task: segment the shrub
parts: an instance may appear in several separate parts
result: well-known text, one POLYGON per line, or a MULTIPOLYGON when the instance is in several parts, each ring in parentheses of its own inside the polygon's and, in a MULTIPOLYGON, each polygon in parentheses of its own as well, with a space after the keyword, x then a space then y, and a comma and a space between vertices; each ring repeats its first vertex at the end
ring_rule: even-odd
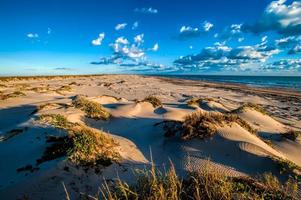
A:
POLYGON ((103 133, 103 132, 94 130, 83 125, 75 124, 68 121, 61 115, 57 115, 54 114, 50 115, 44 115, 40 117, 40 121, 64 130, 67 132, 67 136, 59 137, 52 136, 48 137, 46 141, 52 144, 47 147, 42 157, 37 160, 37 164, 65 156, 67 156, 70 161, 78 165, 87 167, 92 166, 101 165, 105 166, 109 165, 114 161, 115 161, 119 158, 119 154, 115 152, 114 147, 118 145, 113 139, 103 133))
POLYGON ((151 95, 152 96, 149 96, 143 99, 142 102, 148 102, 152 104, 154 108, 161 106, 162 106, 162 104, 161 100, 156 97, 151 95))
POLYGON ((244 128, 248 131, 252 133, 256 133, 256 130, 255 130, 246 122, 237 116, 238 115, 228 114, 210 113, 198 111, 191 114, 187 116, 186 117, 182 125, 183 130, 182 131, 181 137, 184 139, 188 139, 195 138, 195 137, 203 139, 211 136, 216 133, 217 129, 218 126, 231 125, 232 123, 236 123, 244 128))
POLYGON ((283 137, 294 141, 301 135, 301 131, 291 130, 287 131, 289 132, 282 133, 282 135, 283 137))
POLYGON ((87 117, 98 120, 100 119, 104 120, 108 120, 110 117, 110 113, 101 105, 100 104, 89 100, 84 97, 80 96, 76 96, 72 103, 77 108, 79 108, 84 111, 87 117))

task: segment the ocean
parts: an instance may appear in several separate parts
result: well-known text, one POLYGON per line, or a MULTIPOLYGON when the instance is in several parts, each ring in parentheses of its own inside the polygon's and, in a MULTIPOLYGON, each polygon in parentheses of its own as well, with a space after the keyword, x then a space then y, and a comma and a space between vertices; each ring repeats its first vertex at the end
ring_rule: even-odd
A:
POLYGON ((155 75, 158 76, 172 78, 178 78, 190 80, 196 80, 213 82, 224 83, 234 83, 243 84, 254 87, 280 88, 293 89, 291 90, 301 91, 301 76, 242 76, 220 75, 155 75))

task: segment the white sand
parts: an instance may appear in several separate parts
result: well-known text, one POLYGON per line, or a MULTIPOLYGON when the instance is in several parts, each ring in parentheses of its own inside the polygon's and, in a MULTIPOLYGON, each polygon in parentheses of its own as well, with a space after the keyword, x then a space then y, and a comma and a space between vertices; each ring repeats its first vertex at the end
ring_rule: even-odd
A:
POLYGON ((53 91, 41 93, 25 90, 26 96, 0 101, 0 134, 4 134, 13 129, 19 128, 24 129, 22 133, 0 143, 0 196, 9 199, 14 199, 25 194, 35 199, 61 199, 65 195, 61 184, 62 180, 72 196, 76 198, 79 192, 97 193, 97 189, 102 184, 104 179, 114 179, 118 174, 122 179, 133 181, 132 168, 142 168, 150 162, 151 155, 157 165, 169 165, 171 160, 181 175, 190 170, 198 170, 208 163, 208 159, 215 168, 231 176, 250 175, 271 171, 277 173, 276 165, 268 157, 275 156, 289 160, 301 166, 301 160, 299 155, 301 148, 301 141, 279 140, 280 134, 291 128, 269 116, 260 113, 254 110, 249 110, 237 114, 260 132, 258 136, 250 133, 238 125, 219 127, 218 132, 213 138, 202 140, 196 139, 185 141, 178 138, 165 138, 162 126, 155 124, 164 120, 170 120, 183 121, 186 115, 195 111, 226 113, 236 108, 244 102, 250 102, 268 105, 279 106, 284 103, 258 96, 248 95, 235 91, 194 85, 176 84, 153 77, 145 77, 133 75, 107 75, 103 76, 66 78, 59 77, 49 80, 12 81, 6 84, 10 87, 1 90, 7 93, 14 91, 17 83, 25 83, 33 87, 48 85, 53 91), (106 132, 120 144, 116 150, 120 153, 122 158, 119 164, 115 164, 103 169, 102 174, 96 174, 92 171, 87 173, 75 168, 62 158, 41 164, 39 170, 32 172, 17 172, 16 169, 31 163, 34 167, 36 159, 40 158, 45 148, 45 135, 64 134, 59 130, 47 127, 42 127, 34 121, 37 115, 47 113, 57 113, 65 115, 69 121, 81 123, 106 132), (96 121, 85 117, 84 112, 70 106, 72 98, 76 95, 87 95, 89 99, 101 104, 113 115, 109 121, 96 121), (144 102, 136 103, 135 99, 141 100, 148 95, 156 95, 164 104, 162 108, 154 108, 150 103, 144 102), (187 106, 185 102, 192 97, 214 97, 220 101, 205 101, 201 105, 194 107, 187 106), (71 85, 72 91, 59 94, 53 90, 75 81, 77 85, 71 85), (55 103, 32 115, 31 114, 37 107, 46 103, 55 103), (269 138, 273 146, 269 145, 262 140, 269 138), (69 173, 63 170, 66 165, 70 167, 69 173))

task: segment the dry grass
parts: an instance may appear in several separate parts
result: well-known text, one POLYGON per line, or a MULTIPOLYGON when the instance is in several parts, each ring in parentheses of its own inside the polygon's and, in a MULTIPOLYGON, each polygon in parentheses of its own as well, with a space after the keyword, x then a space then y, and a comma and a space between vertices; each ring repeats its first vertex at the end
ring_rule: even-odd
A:
POLYGON ((301 181, 301 167, 290 161, 291 160, 284 159, 277 157, 271 157, 271 158, 278 166, 281 174, 287 174, 294 178, 296 180, 297 180, 301 181))
POLYGON ((21 97, 26 96, 26 94, 20 91, 15 91, 15 92, 7 94, 0 94, 0 100, 6 100, 12 98, 21 97))
POLYGON ((246 110, 247 109, 252 109, 257 111, 265 115, 269 115, 268 114, 265 109, 260 106, 259 105, 248 102, 248 103, 243 104, 243 105, 236 109, 231 112, 242 112, 246 110))
POLYGON ((244 177, 228 177, 205 166, 201 171, 190 173, 187 179, 182 179, 178 177, 173 166, 167 171, 163 172, 156 169, 153 164, 151 170, 143 170, 136 171, 136 181, 131 185, 118 179, 115 185, 109 186, 108 184, 104 184, 101 190, 101 198, 107 200, 160 200, 200 200, 204 199, 219 200, 250 199, 254 200, 271 199, 296 199, 296 182, 290 180, 283 185, 279 182, 277 178, 269 174, 264 175, 261 179, 257 180, 252 178, 244 177))
POLYGON ((51 143, 51 145, 47 147, 41 159, 38 159, 37 162, 39 164, 43 162, 51 160, 65 156, 68 156, 69 160, 77 165, 83 166, 87 167, 100 165, 105 166, 110 165, 114 161, 115 161, 119 158, 119 154, 114 151, 114 149, 117 145, 114 140, 107 135, 103 132, 92 129, 87 127, 83 125, 75 124, 68 121, 64 116, 57 114, 41 115, 39 119, 42 122, 64 130, 67 132, 67 136, 61 137, 48 137, 47 142, 51 143))
POLYGON ((209 101, 207 102, 212 101, 217 101, 213 98, 205 97, 201 98, 193 98, 188 101, 187 100, 187 105, 191 106, 198 105, 204 101, 209 101))
POLYGON ((72 103, 77 108, 79 108, 85 112, 87 117, 98 120, 100 119, 104 120, 108 120, 110 117, 110 113, 100 104, 89 100, 82 96, 76 96, 72 103))
POLYGON ((144 102, 148 102, 152 104, 154 108, 158 107, 163 105, 161 101, 161 100, 154 96, 151 95, 146 97, 141 101, 144 102))
POLYGON ((293 130, 288 130, 290 131, 281 134, 283 137, 289 139, 293 141, 296 141, 299 136, 301 135, 301 131, 293 130))
POLYGON ((43 86, 39 87, 35 87, 30 89, 31 90, 38 93, 45 93, 51 91, 52 91, 50 87, 48 86, 43 86))
POLYGON ((187 116, 186 117, 182 125, 182 131, 181 136, 183 139, 200 138, 202 139, 213 136, 216 132, 217 131, 217 127, 221 127, 225 125, 230 125, 234 123, 236 123, 247 130, 255 135, 256 131, 246 122, 240 118, 236 115, 230 114, 208 113, 201 112, 199 111, 200 112, 195 112, 187 116))
POLYGON ((64 94, 66 92, 71 92, 72 90, 72 89, 69 85, 66 85, 62 86, 54 91, 57 92, 59 94, 64 94))

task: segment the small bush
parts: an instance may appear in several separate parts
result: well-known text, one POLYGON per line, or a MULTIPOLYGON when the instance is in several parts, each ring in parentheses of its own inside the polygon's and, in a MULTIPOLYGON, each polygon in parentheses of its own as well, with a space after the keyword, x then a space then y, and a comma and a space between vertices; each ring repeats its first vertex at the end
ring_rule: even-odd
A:
POLYGON ((181 137, 184 139, 199 138, 203 139, 211 136, 216 133, 217 129, 218 126, 231 125, 232 123, 236 123, 244 128, 248 131, 252 133, 256 133, 256 130, 255 130, 246 122, 240 118, 236 115, 230 114, 208 113, 198 112, 194 112, 186 117, 182 125, 183 130, 182 131, 181 137))
POLYGON ((214 98, 206 97, 202 98, 194 98, 190 99, 187 103, 187 105, 191 106, 194 105, 198 105, 204 101, 216 101, 214 98))
POLYGON ((291 140, 296 141, 297 138, 301 135, 301 131, 291 130, 287 131, 289 132, 282 133, 282 135, 283 137, 291 140))
POLYGON ((144 102, 148 102, 152 104, 154 108, 161 106, 162 106, 162 104, 161 100, 154 96, 149 96, 145 98, 141 101, 144 102))
POLYGON ((104 133, 87 127, 82 125, 74 124, 70 122, 64 117, 61 115, 44 115, 40 117, 40 121, 64 130, 67 132, 67 136, 61 137, 56 137, 52 136, 47 138, 47 142, 52 144, 47 147, 42 157, 36 161, 38 165, 44 162, 65 156, 68 156, 69 160, 78 165, 87 167, 94 166, 99 164, 105 166, 110 165, 114 161, 115 161, 119 158, 119 154, 114 151, 114 147, 118 144, 111 138, 104 133))
POLYGON ((55 90, 58 94, 63 94, 65 92, 71 92, 72 90, 72 88, 68 85, 64 85, 66 86, 61 86, 61 87, 55 90))
POLYGON ((85 112, 87 117, 98 120, 100 119, 104 120, 108 120, 110 118, 110 114, 103 106, 98 103, 88 100, 84 97, 80 96, 76 96, 72 103, 77 108, 79 108, 85 112))

